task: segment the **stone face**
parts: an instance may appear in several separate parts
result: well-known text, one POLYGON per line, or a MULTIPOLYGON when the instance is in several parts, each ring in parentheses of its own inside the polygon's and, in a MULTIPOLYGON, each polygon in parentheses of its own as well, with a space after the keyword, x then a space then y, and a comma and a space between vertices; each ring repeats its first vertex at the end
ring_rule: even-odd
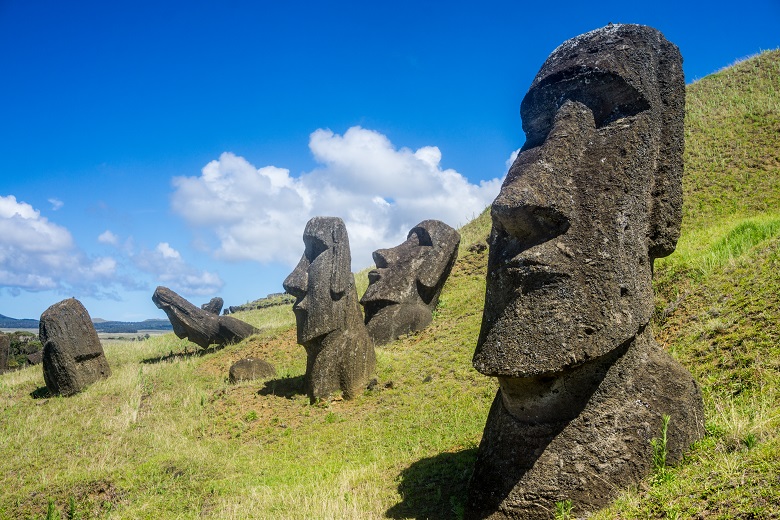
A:
POLYGON ((635 25, 611 25, 565 42, 553 52, 535 78, 520 108, 527 139, 493 204, 485 308, 473 364, 480 373, 498 378, 500 389, 489 414, 469 490, 466 518, 551 518, 557 501, 572 500, 577 513, 586 513, 605 505, 619 489, 640 480, 651 470, 651 439, 660 435, 662 415, 669 415, 669 461, 679 460, 684 449, 703 434, 703 407, 699 389, 688 372, 657 346, 648 325, 653 308, 652 267, 654 259, 674 251, 680 228, 684 100, 684 81, 679 50, 654 29, 635 25))
POLYGON ((351 257, 346 227, 339 217, 314 217, 307 223, 303 237, 305 249, 299 264, 283 283, 285 291, 297 298, 293 308, 296 317, 298 342, 307 350, 306 386, 311 401, 329 398, 334 392, 341 390, 345 399, 352 398, 365 388, 375 365, 375 354, 372 342, 364 325, 351 268, 351 257))
POLYGON ((255 358, 244 358, 234 363, 229 370, 229 381, 233 383, 238 381, 247 380, 263 379, 272 377, 276 375, 275 367, 271 364, 261 359, 255 358))
POLYGON ((407 333, 421 330, 428 326, 432 319, 432 312, 437 304, 443 286, 457 257, 460 236, 458 232, 446 224, 436 220, 425 220, 410 230, 406 241, 391 249, 381 249, 372 253, 376 268, 369 272, 369 286, 360 302, 365 308, 365 320, 369 334, 376 344, 385 344, 407 333))
POLYGON ((240 341, 259 331, 254 327, 233 317, 216 315, 197 307, 170 289, 160 286, 154 292, 152 299, 156 306, 164 311, 170 320, 175 334, 182 339, 186 338, 203 348, 213 344, 224 345, 240 341))
POLYGON ((78 300, 70 298, 50 306, 40 317, 39 336, 43 347, 42 356, 44 380, 48 389, 51 393, 68 396, 81 391, 88 385, 111 375, 111 371, 89 314, 78 300))
POLYGON ((10 337, 0 332, 0 373, 8 368, 8 359, 10 348, 10 337))
POLYGON ((212 314, 219 315, 222 310, 224 303, 223 299, 219 297, 214 297, 207 303, 201 305, 201 309, 212 314))

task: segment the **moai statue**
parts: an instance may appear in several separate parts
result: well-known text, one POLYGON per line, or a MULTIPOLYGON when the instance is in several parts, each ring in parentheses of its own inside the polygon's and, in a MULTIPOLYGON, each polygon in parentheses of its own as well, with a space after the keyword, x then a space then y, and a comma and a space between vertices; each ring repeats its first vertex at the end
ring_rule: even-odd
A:
POLYGON ((439 220, 425 220, 410 230, 406 241, 393 248, 376 250, 372 255, 377 268, 369 272, 369 285, 360 303, 364 306, 366 324, 369 334, 377 345, 385 344, 407 333, 422 330, 432 322, 432 313, 438 302, 440 293, 457 257, 460 235, 456 230, 439 220))
POLYGON ((80 301, 74 298, 69 298, 51 306, 41 315, 39 325, 39 338, 43 346, 42 357, 44 379, 47 389, 52 393, 67 396, 75 394, 83 390, 89 385, 101 379, 108 378, 111 372, 96 330, 88 313, 80 301))
POLYGON ((177 337, 181 339, 185 338, 205 349, 213 344, 222 346, 232 343, 237 343, 260 331, 246 322, 229 316, 222 316, 194 305, 169 288, 162 286, 158 286, 153 294, 152 299, 156 306, 166 313, 177 337))
POLYGON ((649 323, 653 309, 652 273, 654 259, 672 253, 679 235, 682 202, 684 83, 680 51, 655 29, 636 25, 611 25, 566 41, 551 54, 534 80, 520 107, 526 141, 493 204, 485 308, 473 365, 480 373, 498 378, 499 389, 488 416, 468 494, 465 518, 553 518, 556 502, 570 500, 578 516, 605 506, 620 489, 640 480, 652 471, 653 439, 661 436, 663 416, 670 416, 667 435, 668 462, 678 461, 686 448, 703 434, 703 408, 700 390, 690 374, 655 343, 649 323))
POLYGON ((306 225, 303 237, 305 248, 303 256, 295 269, 286 279, 283 284, 285 291, 297 298, 293 308, 296 317, 298 342, 307 350, 307 366, 305 378, 308 394, 312 402, 327 398, 340 389, 345 399, 353 398, 366 388, 369 378, 375 367, 375 354, 373 345, 364 325, 351 268, 351 257, 347 232, 343 220, 335 217, 314 217, 306 225))
POLYGON ((201 309, 212 314, 219 316, 222 310, 224 303, 223 299, 220 297, 214 297, 207 303, 201 305, 201 309))

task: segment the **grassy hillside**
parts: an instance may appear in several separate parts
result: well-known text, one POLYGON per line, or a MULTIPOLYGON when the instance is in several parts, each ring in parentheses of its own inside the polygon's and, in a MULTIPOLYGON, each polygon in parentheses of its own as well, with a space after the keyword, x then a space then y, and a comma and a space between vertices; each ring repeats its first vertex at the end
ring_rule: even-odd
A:
MULTIPOLYGON (((202 351, 170 334, 139 342, 106 342, 105 349, 114 374, 73 398, 48 397, 39 366, 0 375, 0 518, 57 518, 458 518, 480 435, 497 384, 475 372, 470 363, 481 319, 487 252, 469 251, 469 246, 487 236, 490 224, 487 212, 464 228, 460 254, 430 329, 377 349, 376 385, 355 400, 311 406, 303 392, 304 350, 295 344, 294 320, 290 307, 272 307, 236 315, 264 329, 262 334, 218 351, 202 351), (276 365, 278 375, 267 382, 227 383, 229 364, 247 356, 261 356, 276 365)), ((780 170, 780 52, 769 52, 689 85, 688 98, 684 228, 678 252, 657 263, 655 335, 699 379, 705 396, 707 436, 695 446, 684 463, 652 477, 623 495, 597 518, 777 518, 780 501, 780 263, 780 170)))

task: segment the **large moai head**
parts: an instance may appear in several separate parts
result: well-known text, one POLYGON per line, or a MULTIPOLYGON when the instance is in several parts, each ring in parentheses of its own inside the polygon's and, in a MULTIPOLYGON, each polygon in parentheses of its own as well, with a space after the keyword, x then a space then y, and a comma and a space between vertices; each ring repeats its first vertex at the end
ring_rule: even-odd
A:
POLYGON ((369 334, 377 344, 384 344, 406 333, 423 329, 431 322, 433 310, 438 302, 439 295, 457 257, 460 235, 455 229, 438 220, 424 220, 411 229, 404 242, 393 248, 376 250, 373 255, 376 268, 369 272, 369 285, 360 302, 364 307, 369 334))
POLYGON ((484 374, 504 378, 522 378, 558 373, 611 352, 636 334, 649 321, 653 307, 651 279, 653 259, 672 253, 679 235, 682 200, 684 82, 680 52, 655 29, 636 25, 611 25, 567 41, 557 48, 543 65, 522 102, 521 113, 526 142, 508 174, 493 205, 486 297, 482 327, 473 361, 475 368, 484 374))
POLYGON ((297 323, 298 342, 305 346, 317 338, 336 330, 345 328, 347 321, 347 305, 346 292, 353 284, 353 276, 351 270, 351 257, 347 232, 343 220, 336 217, 313 217, 306 225, 303 237, 305 248, 303 255, 295 269, 283 282, 284 290, 296 298, 293 308, 297 323))

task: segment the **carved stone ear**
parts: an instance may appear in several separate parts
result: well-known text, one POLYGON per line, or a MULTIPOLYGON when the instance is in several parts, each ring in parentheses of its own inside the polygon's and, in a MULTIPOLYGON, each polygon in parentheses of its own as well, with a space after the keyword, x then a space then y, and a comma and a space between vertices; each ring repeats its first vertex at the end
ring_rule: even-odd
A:
POLYGON ((332 231, 333 245, 333 253, 331 279, 331 284, 330 288, 332 295, 340 297, 346 291, 350 284, 352 275, 351 270, 351 256, 347 232, 344 223, 339 219, 332 231))
POLYGON ((672 43, 666 41, 661 44, 666 48, 660 55, 658 66, 658 76, 660 96, 661 137, 660 141, 657 168, 652 189, 652 195, 648 249, 651 259, 667 256, 674 251, 679 237, 682 217, 682 182, 683 168, 685 92, 682 59, 678 50, 672 43))

